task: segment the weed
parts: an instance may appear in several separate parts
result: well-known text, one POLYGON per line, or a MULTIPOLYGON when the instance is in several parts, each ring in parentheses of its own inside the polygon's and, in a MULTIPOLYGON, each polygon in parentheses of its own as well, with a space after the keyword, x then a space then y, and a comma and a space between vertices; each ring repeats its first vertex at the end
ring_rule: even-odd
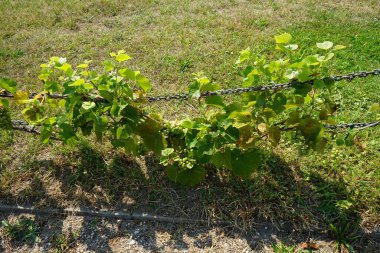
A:
POLYGON ((281 242, 277 243, 273 245, 273 249, 274 253, 294 253, 295 251, 295 246, 287 246, 281 242))
POLYGON ((31 241, 35 243, 39 241, 38 234, 38 226, 30 219, 22 219, 14 223, 10 223, 9 221, 3 220, 1 223, 5 233, 5 235, 11 238, 11 240, 20 241, 31 241))
POLYGON ((269 23, 267 19, 263 18, 260 18, 256 20, 255 23, 256 27, 260 29, 261 30, 262 30, 267 27, 268 27, 269 23))
POLYGON ((19 49, 12 50, 14 51, 7 49, 9 50, 0 50, 0 57, 4 57, 17 58, 21 57, 25 55, 25 52, 23 50, 19 49))
POLYGON ((350 244, 359 238, 361 236, 357 236, 353 235, 354 230, 352 226, 348 220, 344 219, 338 224, 329 224, 330 230, 334 239, 336 240, 336 247, 338 251, 338 252, 342 252, 343 248, 347 249, 350 253, 356 252, 350 244))
POLYGON ((180 63, 180 67, 179 71, 182 73, 186 72, 186 71, 192 67, 192 64, 190 60, 184 59, 186 60, 182 60, 180 63))
POLYGON ((74 232, 74 233, 70 231, 68 234, 60 234, 54 235, 52 241, 52 245, 55 250, 55 252, 67 252, 67 251, 75 246, 75 244, 79 237, 79 233, 78 232, 74 232))

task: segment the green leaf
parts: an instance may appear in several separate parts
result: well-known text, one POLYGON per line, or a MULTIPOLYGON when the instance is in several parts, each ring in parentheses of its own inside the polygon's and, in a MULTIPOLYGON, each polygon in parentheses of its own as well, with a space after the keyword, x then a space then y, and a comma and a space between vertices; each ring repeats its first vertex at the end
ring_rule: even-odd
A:
POLYGON ((298 111, 292 111, 289 115, 286 121, 286 124, 289 125, 294 125, 298 123, 299 123, 300 119, 300 116, 298 111))
POLYGON ((174 152, 174 149, 172 148, 165 148, 167 149, 163 149, 161 153, 161 156, 167 157, 174 152))
POLYGON ((199 98, 201 94, 200 90, 200 86, 198 82, 194 82, 190 84, 188 88, 189 88, 189 96, 192 98, 198 99, 199 98))
POLYGON ((223 108, 222 109, 226 106, 225 105, 223 101, 222 97, 218 96, 208 96, 207 98, 206 96, 205 102, 207 105, 214 106, 219 108, 223 108))
POLYGON ((206 170, 201 166, 195 166, 191 169, 181 170, 177 167, 172 165, 166 168, 166 172, 169 178, 173 181, 188 186, 194 186, 201 182, 204 179, 206 174, 206 170))
POLYGON ((124 144, 124 149, 126 153, 130 153, 136 155, 138 152, 138 143, 136 139, 132 138, 128 138, 128 140, 127 138, 124 144))
POLYGON ((279 127, 277 126, 271 126, 269 129, 268 134, 269 132, 269 137, 272 143, 272 144, 277 145, 278 145, 279 142, 281 137, 281 131, 279 127))
POLYGON ((2 107, 9 108, 9 100, 5 99, 0 99, 0 109, 2 107))
POLYGON ((234 174, 240 176, 245 179, 248 179, 253 172, 254 171, 259 167, 261 159, 260 153, 255 149, 242 153, 242 151, 238 149, 234 149, 232 152, 231 164, 231 168, 234 174))
POLYGON ((45 90, 51 92, 51 93, 54 92, 58 92, 59 90, 59 83, 56 81, 46 81, 44 84, 44 86, 45 90))
POLYGON ((91 117, 93 120, 93 125, 95 134, 98 140, 101 140, 104 134, 105 134, 105 130, 107 127, 108 120, 107 118, 103 116, 99 116, 95 114, 92 114, 91 117))
POLYGON ((123 68, 125 69, 120 69, 119 72, 121 76, 129 80, 133 80, 132 81, 136 80, 136 75, 135 71, 131 70, 127 68, 123 68))
POLYGON ((285 106, 283 105, 286 105, 287 99, 285 95, 281 93, 277 93, 273 99, 273 105, 270 107, 278 114, 285 110, 285 106))
POLYGON ((95 87, 90 83, 85 83, 84 82, 83 87, 88 90, 91 90, 95 87))
POLYGON ((237 122, 240 123, 249 123, 251 121, 252 117, 252 113, 249 111, 243 111, 241 112, 235 111, 231 113, 228 118, 233 119, 237 122))
POLYGON ((334 53, 329 53, 328 55, 324 56, 320 56, 316 59, 320 62, 326 62, 328 61, 334 57, 334 53))
POLYGON ((123 139, 115 139, 111 140, 111 144, 115 147, 119 147, 124 148, 124 150, 126 153, 136 155, 138 152, 138 144, 134 138, 130 137, 129 138, 123 139))
POLYGON ((1 106, 2 100, 0 100, 0 129, 4 129, 8 130, 12 129, 12 123, 9 108, 8 106, 1 106))
POLYGON ((57 63, 58 63, 60 58, 56 56, 54 56, 50 58, 50 62, 57 63))
POLYGON ((56 123, 56 117, 49 117, 51 118, 47 118, 44 122, 44 125, 54 125, 52 124, 56 123))
POLYGON ((166 149, 166 144, 163 136, 161 132, 160 131, 162 127, 159 123, 151 119, 146 119, 145 121, 138 126, 137 132, 141 137, 142 138, 144 143, 147 148, 157 154, 161 154, 161 152, 165 147, 166 149))
POLYGON ((124 128, 124 126, 120 126, 122 127, 118 127, 116 131, 116 138, 119 139, 120 139, 120 138, 122 135, 124 128))
POLYGON ((240 54, 240 55, 238 59, 235 64, 239 64, 249 59, 251 55, 251 51, 249 47, 247 48, 246 49, 241 51, 240 54))
POLYGON ((46 126, 41 128, 41 132, 40 136, 42 143, 48 143, 50 139, 52 132, 52 128, 50 126, 46 127, 46 126))
POLYGON ((151 85, 149 80, 144 76, 142 75, 138 75, 137 80, 138 85, 146 92, 151 89, 151 85))
POLYGON ((109 72, 114 70, 115 66, 115 64, 111 61, 109 60, 107 60, 103 62, 103 66, 105 67, 105 71, 109 72))
POLYGON ((306 57, 301 61, 307 64, 308 65, 315 66, 321 64, 318 61, 318 57, 315 55, 311 55, 306 57))
POLYGON ((96 105, 94 102, 90 101, 88 102, 83 102, 82 107, 84 110, 89 110, 95 107, 96 105))
POLYGON ((314 79, 313 86, 317 89, 322 89, 326 87, 324 81, 320 79, 316 79, 315 81, 314 79))
POLYGON ((83 79, 79 79, 68 85, 68 86, 72 87, 73 85, 73 87, 78 86, 82 86, 80 85, 84 84, 85 80, 83 79))
MULTIPOLYGON (((111 92, 105 89, 106 90, 101 90, 99 85, 99 92, 100 96, 107 100, 108 102, 112 102, 114 98, 114 94, 111 92)), ((108 87, 107 85, 106 87, 108 87)))
POLYGON ((205 85, 209 84, 211 82, 207 77, 203 76, 199 78, 196 78, 197 82, 200 84, 201 88, 205 85))
POLYGON ((115 117, 118 117, 119 115, 120 107, 118 102, 114 100, 111 107, 110 112, 111 115, 115 117))
POLYGON ((37 108, 33 107, 28 107, 23 110, 22 109, 22 113, 25 119, 29 122, 37 122, 42 119, 42 115, 40 113, 37 108))
POLYGON ((345 144, 345 140, 342 138, 337 138, 336 140, 336 144, 339 146, 341 146, 345 144))
POLYGON ((72 138, 75 138, 76 136, 75 132, 72 126, 66 123, 63 123, 59 125, 60 129, 62 130, 60 134, 61 139, 66 142, 67 141, 72 138))
POLYGON ((305 118, 300 121, 299 129, 306 140, 308 140, 315 141, 317 138, 322 128, 322 126, 320 122, 314 119, 310 118, 305 118))
POLYGON ((211 159, 211 162, 218 168, 230 168, 232 167, 231 163, 232 159, 231 157, 232 153, 230 149, 225 149, 224 152, 220 152, 214 153, 211 159))
POLYGON ((321 49, 326 50, 330 49, 333 45, 333 43, 329 41, 325 41, 321 43, 316 43, 316 46, 321 49))
POLYGON ((61 99, 60 101, 59 99, 58 106, 64 108, 66 104, 66 100, 65 99, 61 99))
POLYGON ((292 36, 288 33, 283 33, 285 34, 278 35, 274 37, 277 44, 285 44, 289 43, 292 39, 292 36))
POLYGON ((70 76, 74 73, 73 72, 71 65, 67 63, 65 63, 60 66, 56 66, 56 69, 61 70, 68 76, 70 76))
POLYGON ((116 57, 116 60, 119 62, 123 62, 131 59, 132 58, 128 55, 124 53, 120 53, 122 54, 118 54, 116 57))
POLYGON ((206 83, 200 84, 200 89, 201 93, 208 91, 214 91, 220 89, 220 85, 215 83, 208 82, 206 83))
POLYGON ((16 92, 16 88, 17 84, 16 82, 10 79, 4 78, 0 78, 0 89, 4 89, 9 92, 13 94, 14 93, 16 92))
POLYGON ((308 93, 309 92, 313 89, 312 88, 311 84, 307 83, 306 84, 298 85, 295 87, 295 94, 297 94, 305 97, 308 93))
POLYGON ((354 137, 352 134, 347 134, 345 138, 345 145, 348 146, 353 146, 355 144, 354 137))

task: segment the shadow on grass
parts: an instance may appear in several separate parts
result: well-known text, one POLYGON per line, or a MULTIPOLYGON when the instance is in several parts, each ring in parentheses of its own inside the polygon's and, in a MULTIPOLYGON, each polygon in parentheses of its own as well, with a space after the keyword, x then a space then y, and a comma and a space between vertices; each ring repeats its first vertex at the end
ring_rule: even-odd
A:
MULTIPOLYGON (((163 251, 168 247, 180 250, 197 249, 212 249, 213 240, 208 233, 211 229, 217 234, 234 238, 244 238, 252 250, 263 250, 265 246, 272 245, 278 241, 293 245, 313 239, 332 239, 327 232, 329 222, 339 227, 343 223, 349 221, 349 228, 342 237, 347 238, 348 234, 364 234, 360 230, 360 219, 350 206, 349 197, 344 182, 330 178, 324 179, 317 171, 311 171, 306 175, 295 167, 287 164, 273 153, 263 153, 266 163, 255 174, 251 180, 244 181, 230 176, 228 172, 219 172, 210 167, 206 182, 194 188, 183 187, 169 181, 159 163, 151 156, 135 160, 120 153, 104 155, 87 145, 81 145, 77 151, 70 151, 58 159, 35 159, 27 164, 28 169, 23 175, 27 177, 30 185, 17 194, 22 197, 23 203, 39 207, 58 207, 77 206, 88 209, 102 209, 121 210, 129 212, 145 212, 157 215, 211 220, 226 220, 235 224, 230 226, 202 226, 195 224, 171 224, 135 221, 107 220, 91 217, 77 218, 79 233, 78 241, 89 250, 100 252, 111 252, 115 246, 112 242, 116 239, 127 238, 146 250, 163 251), (163 244, 157 233, 167 234, 170 238, 163 244)), ((41 237, 47 250, 58 243, 51 243, 57 234, 67 234, 64 224, 66 217, 57 217, 51 220, 44 217, 34 217, 45 235, 41 237)), ((377 245, 371 243, 375 235, 367 234, 353 244, 357 250, 369 252, 377 245)), ((10 192, 2 195, 9 204, 21 201, 10 192)), ((15 243, 13 247, 19 247, 21 243, 15 243)))

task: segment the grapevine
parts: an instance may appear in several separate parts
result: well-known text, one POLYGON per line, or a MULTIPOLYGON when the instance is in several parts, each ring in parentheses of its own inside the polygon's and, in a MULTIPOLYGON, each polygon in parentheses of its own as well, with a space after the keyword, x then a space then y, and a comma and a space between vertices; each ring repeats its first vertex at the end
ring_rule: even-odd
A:
MULTIPOLYGON (((328 41, 317 43, 315 47, 304 51, 296 44, 292 44, 292 36, 286 33, 274 37, 276 42, 274 55, 270 57, 256 55, 248 48, 242 51, 236 63, 242 77, 242 99, 230 102, 221 96, 220 85, 206 77, 203 73, 195 74, 193 82, 188 86, 189 94, 182 97, 197 100, 204 97, 203 116, 174 121, 165 120, 161 115, 149 112, 146 106, 153 99, 148 95, 152 85, 147 78, 138 71, 126 67, 125 63, 132 59, 123 50, 110 54, 111 59, 103 62, 104 70, 101 74, 90 68, 91 61, 86 61, 73 68, 64 58, 52 57, 49 62, 41 65, 41 73, 38 78, 43 82, 42 92, 31 94, 22 90, 16 90, 16 85, 12 80, 0 78, 0 88, 12 94, 13 102, 24 107, 22 113, 27 123, 39 127, 42 142, 47 143, 52 139, 59 139, 66 143, 76 141, 79 136, 88 136, 94 133, 99 142, 107 138, 115 148, 122 148, 128 153, 136 155, 152 152, 160 157, 160 163, 164 165, 168 176, 174 181, 188 185, 195 185, 204 179, 209 165, 222 169, 231 170, 234 174, 243 178, 249 178, 262 162, 261 145, 278 145, 285 129, 292 132, 294 139, 303 141, 308 149, 322 151, 332 137, 325 126, 333 122, 337 107, 333 96, 335 79, 330 78, 330 61, 345 47, 328 41), (271 89, 254 89, 268 83, 286 83, 299 82, 299 85, 285 86, 291 90, 271 89), (59 93, 63 96, 51 97, 53 93, 59 93), (305 56, 305 52, 315 52, 305 56)), ((7 99, 0 99, 0 128, 12 128, 9 112, 10 106, 7 99)))

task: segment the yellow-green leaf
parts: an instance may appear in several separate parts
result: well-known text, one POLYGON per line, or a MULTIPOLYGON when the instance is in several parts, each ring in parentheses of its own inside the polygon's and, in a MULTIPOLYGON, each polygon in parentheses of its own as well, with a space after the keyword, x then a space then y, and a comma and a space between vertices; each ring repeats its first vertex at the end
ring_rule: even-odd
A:
POLYGON ((380 108, 380 104, 378 103, 376 103, 372 105, 369 109, 370 112, 373 112, 379 109, 380 108))
POLYGON ((63 107, 65 107, 66 103, 66 100, 62 99, 58 102, 58 106, 63 107))
POLYGON ((235 64, 239 64, 249 59, 251 55, 251 51, 249 47, 246 49, 241 51, 240 54, 239 58, 236 62, 235 64))
POLYGON ((50 60, 51 62, 58 63, 60 58, 55 56, 53 57, 51 57, 50 60))
POLYGON ((126 61, 131 59, 132 58, 128 55, 123 53, 118 55, 117 54, 116 59, 119 63, 120 62, 126 61))
POLYGON ((84 83, 83 87, 86 89, 90 90, 94 88, 94 86, 90 83, 84 83))
POLYGON ((150 90, 151 86, 149 79, 148 80, 145 76, 139 75, 137 78, 137 82, 140 87, 146 92, 149 90, 150 90))
POLYGON ((80 64, 76 67, 79 68, 88 68, 88 64, 80 64))
POLYGON ((80 86, 85 83, 84 79, 79 79, 77 80, 67 86, 80 86))
POLYGON ((289 33, 285 33, 280 35, 275 36, 275 40, 277 44, 285 44, 289 43, 292 39, 292 37, 289 33))
POLYGON ((28 94, 25 92, 20 90, 18 91, 14 94, 14 99, 17 104, 24 104, 28 102, 29 98, 28 94))
POLYGON ((336 45, 336 47, 335 45, 333 49, 336 50, 341 50, 346 48, 346 46, 342 45, 336 45))
POLYGON ((15 93, 16 91, 16 84, 17 86, 16 82, 10 79, 4 78, 0 78, 0 89, 4 89, 8 91, 8 92, 15 93))

